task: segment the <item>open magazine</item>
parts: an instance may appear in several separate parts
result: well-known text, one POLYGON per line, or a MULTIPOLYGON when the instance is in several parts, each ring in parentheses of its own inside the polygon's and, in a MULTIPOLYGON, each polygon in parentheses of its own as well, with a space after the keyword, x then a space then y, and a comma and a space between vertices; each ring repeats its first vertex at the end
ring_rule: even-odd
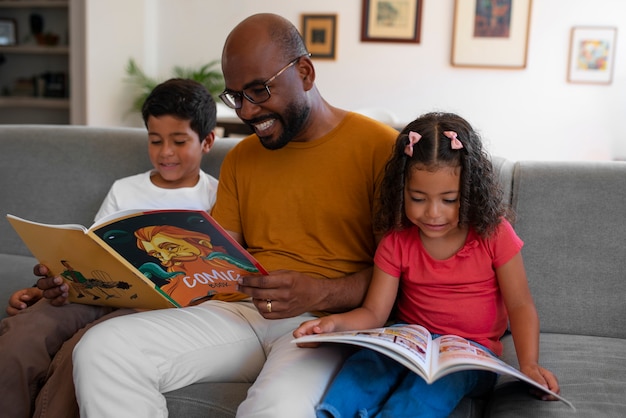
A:
POLYGON ((237 291, 237 281, 240 275, 267 274, 264 268, 243 248, 205 211, 185 210, 151 210, 147 211, 124 211, 105 218, 89 228, 77 224, 55 225, 43 224, 7 215, 9 221, 37 260, 48 267, 53 274, 62 276, 69 285, 69 301, 78 303, 119 307, 154 309, 193 305, 208 299, 240 300, 248 296, 237 291))
POLYGON ((446 335, 433 339, 427 329, 419 325, 405 325, 354 331, 349 331, 307 335, 293 340, 294 343, 318 343, 327 342, 351 344, 377 351, 397 361, 422 377, 430 383, 450 373, 465 370, 485 370, 512 376, 556 397, 575 410, 574 406, 567 400, 561 396, 541 386, 515 368, 509 365, 487 351, 472 344, 466 339, 453 335, 446 335))

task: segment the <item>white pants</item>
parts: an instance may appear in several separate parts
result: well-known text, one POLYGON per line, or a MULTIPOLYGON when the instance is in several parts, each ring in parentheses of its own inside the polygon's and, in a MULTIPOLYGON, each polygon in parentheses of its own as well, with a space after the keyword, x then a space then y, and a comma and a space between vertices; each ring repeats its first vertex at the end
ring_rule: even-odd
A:
POLYGON ((302 322, 309 319, 309 315, 279 320, 265 320, 250 301, 236 302, 209 301, 195 307, 150 311, 111 319, 95 326, 84 335, 74 351, 74 377, 81 418, 124 417, 168 417, 166 402, 162 394, 198 382, 254 382, 245 400, 238 409, 237 417, 299 418, 314 417, 314 408, 320 400, 329 382, 340 366, 345 356, 342 347, 299 348, 291 342, 293 330, 302 322))

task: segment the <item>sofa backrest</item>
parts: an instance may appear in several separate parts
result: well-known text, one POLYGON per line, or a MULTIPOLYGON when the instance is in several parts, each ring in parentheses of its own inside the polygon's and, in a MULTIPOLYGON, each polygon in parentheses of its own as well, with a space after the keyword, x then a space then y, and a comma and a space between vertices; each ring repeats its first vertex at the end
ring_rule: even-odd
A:
POLYGON ((539 313, 542 332, 567 333, 626 338, 626 162, 528 162, 515 163, 513 183, 513 204, 518 216, 514 227, 525 243, 522 252, 532 293, 539 313))
MULTIPOLYGON (((39 222, 54 224, 75 223, 90 226, 101 203, 113 182, 117 179, 145 171, 151 168, 147 152, 147 138, 145 128, 107 128, 59 125, 0 125, 0 253, 30 256, 29 251, 5 218, 7 213, 39 222)), ((235 138, 217 138, 211 151, 202 159, 202 169, 217 178, 224 155, 241 139, 235 138)), ((505 192, 505 200, 510 199, 513 162, 495 156, 493 162, 496 173, 500 176, 505 192)))
MULTIPOLYGON (((90 226, 97 211, 111 185, 116 179, 149 170, 151 166, 147 153, 147 137, 145 129, 135 128, 103 128, 79 126, 39 125, 0 125, 0 253, 26 255, 30 253, 4 217, 8 213, 39 222, 56 224, 75 223, 90 226)), ((238 140, 228 138, 217 138, 213 149, 203 158, 202 169, 217 178, 224 155, 238 140)))
MULTIPOLYGON (((523 253, 531 289, 540 315, 542 332, 583 333, 590 335, 626 337, 626 206, 626 163, 610 162, 513 162, 494 156, 494 168, 504 187, 506 200, 510 199, 517 214, 515 229, 525 242, 523 253)), ((147 137, 144 129, 46 125, 0 125, 0 253, 30 256, 29 252, 5 218, 6 213, 45 223, 78 223, 89 226, 107 191, 116 179, 148 170, 151 166, 147 154, 147 137)), ((224 156, 239 139, 218 138, 212 150, 203 160, 202 168, 217 178, 224 156)))
POLYGON ((513 161, 497 156, 491 156, 491 160, 494 172, 499 179, 503 192, 503 199, 507 204, 512 205, 512 190, 513 176, 515 165, 513 161))

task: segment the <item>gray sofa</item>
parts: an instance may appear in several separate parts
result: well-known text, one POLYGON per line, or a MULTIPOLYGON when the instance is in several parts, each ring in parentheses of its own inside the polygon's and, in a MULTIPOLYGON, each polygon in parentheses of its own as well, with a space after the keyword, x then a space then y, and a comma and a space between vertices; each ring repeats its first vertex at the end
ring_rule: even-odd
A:
MULTIPOLYGON (((541 320, 541 362, 559 376, 563 395, 574 403, 581 417, 626 417, 626 179, 626 162, 516 162, 493 158, 506 192, 517 212, 516 230, 525 242, 523 253, 531 287, 541 320)), ((7 213, 47 223, 81 223, 88 226, 114 179, 150 169, 150 164, 146 154, 146 137, 144 129, 66 126, 0 125, 0 303, 4 306, 12 291, 33 284, 32 266, 36 263, 3 216, 7 213)), ((569 417, 573 412, 562 402, 541 402, 528 395, 526 388, 518 382, 502 378, 490 397, 477 399, 465 398, 452 417, 569 417)), ((201 383, 168 393, 167 399, 171 417, 234 417, 237 404, 245 397, 248 383, 201 383)), ((217 177, 222 158, 236 140, 221 137, 202 163, 205 170, 217 177)), ((510 337, 504 337, 506 361, 516 364, 514 348, 510 337)))

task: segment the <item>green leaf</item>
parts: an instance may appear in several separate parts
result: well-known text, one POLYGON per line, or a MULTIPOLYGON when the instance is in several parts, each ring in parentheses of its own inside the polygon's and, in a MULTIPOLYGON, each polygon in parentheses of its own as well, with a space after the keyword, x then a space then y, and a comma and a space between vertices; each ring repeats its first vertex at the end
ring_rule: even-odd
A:
MULTIPOLYGON (((178 66, 173 67, 172 77, 191 79, 198 82, 206 87, 216 101, 219 95, 223 90, 225 85, 223 75, 219 66, 220 62, 218 59, 205 64, 198 68, 185 68, 178 66)), ((126 67, 127 81, 135 87, 136 92, 130 110, 136 112, 140 112, 144 102, 152 90, 162 81, 148 76, 144 72, 135 61, 132 57, 126 67)))

